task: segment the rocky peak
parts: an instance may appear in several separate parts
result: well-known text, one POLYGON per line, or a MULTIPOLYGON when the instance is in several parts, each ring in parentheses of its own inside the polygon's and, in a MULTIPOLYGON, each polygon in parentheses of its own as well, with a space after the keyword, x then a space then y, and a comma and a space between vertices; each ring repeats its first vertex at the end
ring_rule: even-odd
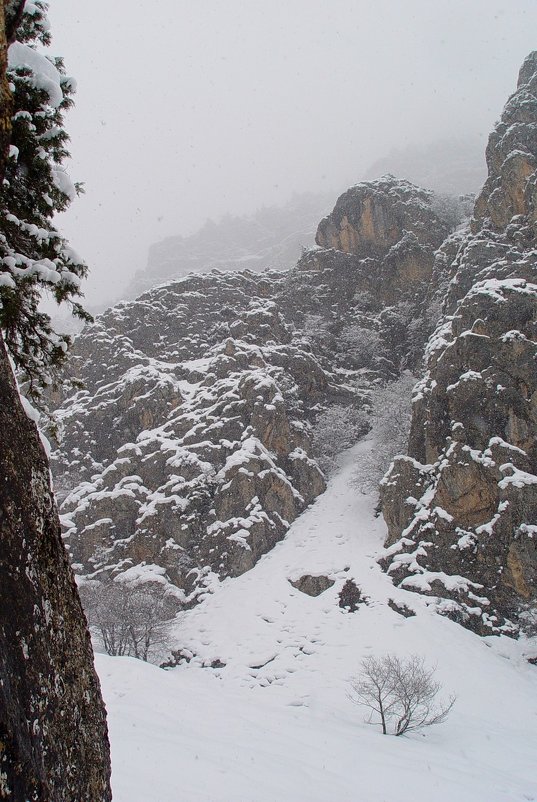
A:
POLYGON ((448 228, 434 211, 432 203, 435 193, 417 187, 409 182, 388 175, 373 181, 360 183, 346 191, 338 200, 332 213, 322 220, 317 230, 316 243, 323 248, 332 248, 364 258, 385 256, 392 247, 402 242, 405 236, 413 235, 412 239, 420 245, 437 249, 448 234, 448 228))
POLYGON ((474 233, 489 225, 493 231, 504 231, 516 216, 527 216, 530 226, 537 221, 536 200, 536 190, 534 176, 537 163, 537 136, 535 122, 537 115, 537 51, 533 51, 526 59, 520 71, 516 92, 509 98, 499 122, 489 137, 486 153, 488 177, 475 205, 472 229, 474 233))

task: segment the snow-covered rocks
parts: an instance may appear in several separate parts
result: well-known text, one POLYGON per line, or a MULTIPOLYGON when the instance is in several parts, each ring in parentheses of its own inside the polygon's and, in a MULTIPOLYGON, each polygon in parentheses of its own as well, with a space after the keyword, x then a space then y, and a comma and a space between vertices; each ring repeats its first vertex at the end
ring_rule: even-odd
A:
MULTIPOLYGON (((428 324, 421 320, 424 298, 422 273, 407 273, 402 303, 385 309, 385 294, 396 296, 400 278, 398 267, 410 266, 413 250, 422 248, 413 232, 397 231, 384 256, 379 251, 374 260, 332 249, 307 251, 296 268, 285 273, 219 272, 193 275, 152 290, 133 302, 121 303, 104 313, 78 337, 69 365, 84 387, 65 395, 55 414, 61 445, 54 458, 55 477, 68 527, 66 537, 73 562, 80 573, 121 572, 143 563, 162 565, 168 579, 194 600, 216 576, 235 576, 249 569, 284 536, 290 524, 324 490, 325 482, 313 455, 311 426, 327 406, 367 408, 370 384, 397 375, 402 366, 419 359, 428 324), (413 357, 406 352, 409 337, 413 343, 413 357)), ((430 208, 431 194, 390 178, 375 183, 376 194, 382 189, 385 204, 423 212, 423 220, 413 225, 424 237, 442 239, 444 228, 435 234, 425 224, 439 222, 430 208)), ((428 271, 432 264, 432 248, 427 244, 428 271)), ((366 213, 357 199, 357 215, 366 213)))
POLYGON ((142 560, 165 566, 169 580, 190 591, 206 567, 223 575, 243 573, 282 537, 290 523, 324 487, 324 478, 312 459, 309 433, 296 414, 312 385, 304 386, 305 376, 319 374, 325 386, 329 380, 310 355, 291 342, 291 334, 275 304, 255 297, 255 277, 233 275, 229 278, 213 276, 179 282, 110 311, 78 340, 74 361, 82 365, 87 388, 71 397, 56 415, 63 434, 62 466, 65 470, 63 486, 74 473, 83 480, 65 496, 62 508, 72 523, 67 536, 73 560, 85 573, 126 569, 142 560), (290 411, 280 389, 283 375, 292 385, 296 411, 290 411), (157 343, 154 338, 156 310, 160 311, 157 343), (312 361, 311 372, 302 368, 312 361))
POLYGON ((453 277, 446 293, 445 315, 426 348, 426 373, 415 399, 408 458, 398 458, 382 485, 383 509, 390 530, 384 562, 396 583, 450 600, 444 612, 481 633, 513 628, 522 605, 535 602, 537 583, 537 549, 526 528, 537 522, 537 264, 535 215, 531 192, 537 173, 537 57, 534 52, 523 65, 518 91, 511 97, 487 148, 489 178, 475 207, 472 232, 459 240, 458 251, 446 271, 453 277))

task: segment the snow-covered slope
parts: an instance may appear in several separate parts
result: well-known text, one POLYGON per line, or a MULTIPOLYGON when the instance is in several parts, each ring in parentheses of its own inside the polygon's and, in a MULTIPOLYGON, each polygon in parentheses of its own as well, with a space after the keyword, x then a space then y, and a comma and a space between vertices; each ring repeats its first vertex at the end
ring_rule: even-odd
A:
POLYGON ((346 455, 343 466, 322 496, 294 522, 284 540, 241 577, 223 580, 197 607, 184 613, 175 633, 178 646, 194 656, 170 672, 127 658, 96 657, 109 714, 115 802, 414 802, 520 802, 537 799, 537 668, 527 662, 531 644, 506 638, 480 638, 435 612, 435 600, 395 588, 376 563, 385 535, 382 520, 374 517, 373 500, 359 495, 350 483, 357 459, 371 444, 364 441, 346 455), (362 657, 389 652, 421 655, 436 668, 446 696, 455 692, 458 700, 445 724, 402 738, 386 737, 365 721, 366 711, 348 701, 348 679, 357 672, 362 657), (327 576, 334 584, 315 598, 307 595, 289 583, 307 574, 327 576), (340 591, 352 579, 367 600, 353 613, 340 606, 340 591), (413 609, 416 615, 407 619, 388 606, 389 599, 413 609))
POLYGON ((352 416, 368 408, 372 388, 419 364, 427 336, 440 310, 429 301, 435 249, 442 243, 449 227, 434 211, 432 193, 391 177, 353 187, 339 198, 331 215, 320 222, 317 241, 324 246, 308 251, 289 272, 216 271, 186 276, 109 310, 83 331, 71 351, 68 372, 79 380, 49 400, 56 408, 52 437, 60 442, 52 460, 55 483, 68 533, 66 541, 76 573, 103 580, 133 567, 156 566, 192 600, 205 585, 208 570, 225 577, 246 571, 285 534, 289 524, 326 486, 314 460, 325 455, 315 442, 315 429, 324 410, 343 406, 352 416))

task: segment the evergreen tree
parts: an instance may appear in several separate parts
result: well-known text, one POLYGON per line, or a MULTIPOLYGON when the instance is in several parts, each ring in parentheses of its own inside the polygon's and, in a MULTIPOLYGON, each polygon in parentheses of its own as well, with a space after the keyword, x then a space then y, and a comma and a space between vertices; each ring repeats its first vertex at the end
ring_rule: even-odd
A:
POLYGON ((75 82, 66 75, 62 59, 43 56, 42 47, 50 44, 47 4, 41 0, 26 3, 8 57, 8 76, 13 96, 11 145, 3 184, 0 190, 0 329, 14 364, 28 383, 29 394, 36 397, 43 387, 51 383, 54 370, 61 364, 69 343, 68 335, 58 335, 52 330, 50 317, 39 308, 42 294, 50 295, 59 303, 68 301, 75 316, 84 319, 90 318, 76 299, 80 294, 80 282, 88 269, 52 224, 54 214, 66 209, 81 188, 70 181, 63 165, 69 154, 66 148, 68 137, 63 126, 64 113, 72 104, 75 82))

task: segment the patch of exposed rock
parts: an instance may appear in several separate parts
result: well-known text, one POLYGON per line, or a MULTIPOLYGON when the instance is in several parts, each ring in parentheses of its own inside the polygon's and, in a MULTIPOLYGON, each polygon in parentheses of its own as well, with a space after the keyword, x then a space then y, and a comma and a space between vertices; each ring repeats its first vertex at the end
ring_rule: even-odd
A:
POLYGON ((300 577, 296 580, 289 580, 292 585, 301 592, 312 597, 317 597, 334 585, 335 581, 324 575, 313 576, 315 575, 306 574, 300 577))
POLYGON ((451 253, 456 250, 446 272, 453 277, 446 292, 445 315, 426 348, 426 375, 416 390, 408 457, 397 458, 382 487, 382 504, 389 531, 384 563, 398 585, 439 598, 439 610, 481 633, 513 630, 522 604, 535 602, 537 592, 537 215, 535 209, 537 170, 537 53, 532 53, 522 67, 516 93, 509 99, 499 124, 491 135, 487 150, 489 176, 475 207, 471 233, 451 240, 451 253))
POLYGON ((437 248, 445 238, 447 230, 441 226, 431 203, 432 192, 418 188, 409 182, 395 179, 390 175, 370 182, 364 182, 348 189, 339 199, 333 211, 319 225, 315 242, 321 247, 332 247, 347 253, 365 256, 384 255, 408 233, 413 234, 421 245, 437 248))
POLYGON ((435 244, 443 239, 447 227, 431 208, 433 195, 391 177, 354 188, 339 199, 331 218, 341 220, 343 210, 359 231, 367 229, 373 238, 363 250, 348 253, 340 240, 305 253, 295 268, 285 273, 219 272, 188 276, 109 309, 78 337, 68 367, 85 387, 59 399, 56 418, 61 445, 52 459, 56 485, 60 494, 68 544, 75 569, 84 576, 131 570, 163 576, 193 599, 216 577, 235 576, 247 570, 285 534, 289 525, 326 486, 312 447, 312 426, 318 414, 333 404, 360 407, 368 404, 370 385, 394 377, 412 360, 419 361, 430 323, 423 290, 433 271, 435 244), (370 195, 390 230, 390 240, 376 246, 373 237, 385 237, 379 216, 373 215, 376 235, 367 212, 370 195))

